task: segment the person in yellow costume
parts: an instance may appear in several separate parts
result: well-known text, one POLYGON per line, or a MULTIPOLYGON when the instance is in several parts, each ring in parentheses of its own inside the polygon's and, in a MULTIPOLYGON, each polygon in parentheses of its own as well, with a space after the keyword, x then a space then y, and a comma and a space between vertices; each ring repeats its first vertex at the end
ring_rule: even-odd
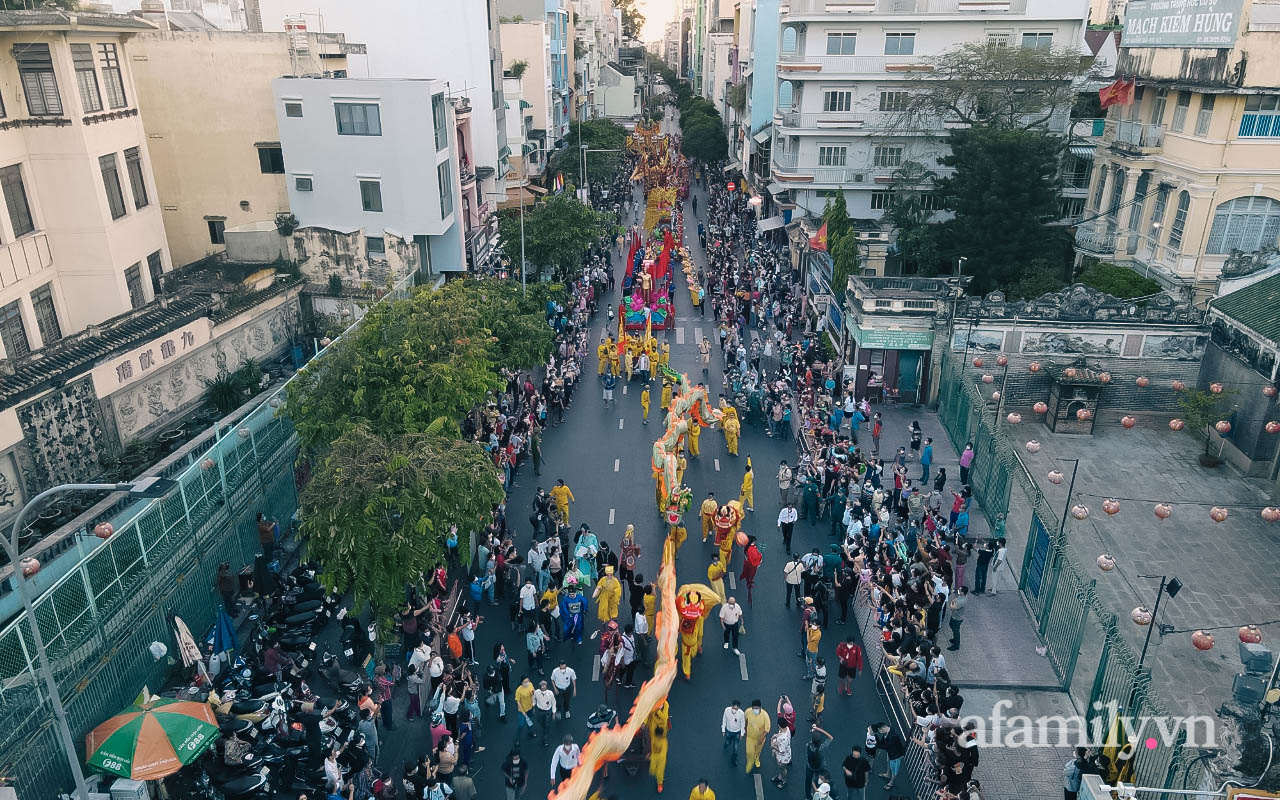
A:
POLYGON ((709 587, 683 587, 676 599, 676 610, 679 621, 681 668, 687 680, 691 679, 691 665, 693 657, 702 651, 703 622, 705 617, 719 600, 709 587))
POLYGON ((729 454, 734 456, 738 456, 739 437, 741 428, 740 423, 737 416, 736 409, 730 406, 725 411, 725 415, 722 422, 726 444, 729 454))
POLYGON ((683 450, 679 450, 677 456, 677 484, 683 484, 683 476, 687 468, 688 463, 683 450))
POLYGON ((650 728, 649 759, 649 774, 656 780, 656 793, 662 793, 669 745, 666 728, 660 725, 650 728))
POLYGON ((762 709, 760 700, 756 699, 745 712, 745 771, 749 774, 755 769, 759 769, 761 765, 760 756, 763 744, 771 728, 770 714, 762 709))
POLYGON ((702 503, 700 507, 700 513, 702 525, 702 542, 706 543, 709 534, 714 530, 715 515, 720 507, 714 498, 714 493, 708 493, 707 497, 702 503))
POLYGON ((651 736, 656 728, 660 727, 669 733, 670 729, 670 705, 668 700, 664 698, 661 703, 652 710, 646 720, 647 729, 651 736))
POLYGON ((691 791, 689 800, 716 800, 716 794, 710 787, 706 778, 700 778, 699 781, 691 791))
POLYGON ((712 559, 707 569, 707 577, 709 586, 720 596, 725 596, 725 592, 723 578, 727 571, 722 561, 721 561, 718 552, 712 559))
POLYGON ((751 465, 749 457, 743 475, 741 486, 739 502, 743 504, 748 511, 754 511, 754 475, 751 465))
POLYGON ((660 408, 665 411, 670 408, 673 392, 671 382, 664 380, 661 396, 660 408))
POLYGON ((615 348, 611 337, 601 338, 601 342, 597 349, 598 359, 598 375, 603 375, 614 356, 613 356, 615 348))
POLYGON ((600 578, 592 596, 597 604, 597 613, 600 623, 606 623, 617 618, 618 614, 618 608, 622 593, 622 588, 620 582, 614 575, 614 567, 606 564, 604 576, 600 578))
POLYGON ((670 344, 665 342, 661 345, 660 364, 663 366, 668 366, 670 357, 670 344))
POLYGON ((643 611, 648 627, 651 632, 656 633, 656 609, 657 599, 656 597, 658 590, 656 583, 650 583, 650 591, 646 593, 643 599, 643 611))
POLYGON ((640 402, 642 410, 643 425, 647 425, 650 408, 650 385, 645 383, 640 396, 640 402))
POLYGON ((696 457, 700 455, 699 442, 699 438, 701 431, 701 425, 695 420, 691 420, 687 434, 687 438, 689 447, 689 453, 690 457, 696 457))
POLYGON ((556 504, 561 516, 562 521, 561 524, 567 527, 571 525, 570 520, 569 506, 571 502, 577 502, 573 494, 569 487, 565 484, 564 479, 557 479, 557 485, 550 490, 550 494, 556 504))

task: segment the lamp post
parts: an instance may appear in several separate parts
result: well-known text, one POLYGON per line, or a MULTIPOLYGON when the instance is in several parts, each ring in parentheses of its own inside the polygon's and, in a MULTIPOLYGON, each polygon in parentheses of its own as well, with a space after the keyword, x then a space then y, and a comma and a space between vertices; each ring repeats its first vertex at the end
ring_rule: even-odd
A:
MULTIPOLYGON (((1154 579, 1159 577, 1160 585, 1152 614, 1152 622, 1148 626, 1138 665, 1139 669, 1143 667, 1150 643, 1153 628, 1159 626, 1158 613, 1163 596, 1167 594, 1172 600, 1183 587, 1182 582, 1175 576, 1171 578, 1165 575, 1139 575, 1140 578, 1154 579)), ((1161 631, 1163 635, 1170 631, 1161 631)))
POLYGON ((37 657, 37 671, 44 683, 52 705, 56 726, 79 798, 85 800, 89 797, 88 789, 68 723, 60 693, 50 667, 42 635, 37 623, 28 578, 23 572, 20 562, 19 541, 24 522, 32 511, 53 495, 75 491, 127 491, 136 496, 146 498, 161 497, 176 485, 175 481, 166 478, 149 477, 126 483, 95 483, 59 485, 41 492, 26 503, 16 518, 7 538, 0 536, 0 542, 14 570, 14 579, 31 630, 32 640, 37 657))

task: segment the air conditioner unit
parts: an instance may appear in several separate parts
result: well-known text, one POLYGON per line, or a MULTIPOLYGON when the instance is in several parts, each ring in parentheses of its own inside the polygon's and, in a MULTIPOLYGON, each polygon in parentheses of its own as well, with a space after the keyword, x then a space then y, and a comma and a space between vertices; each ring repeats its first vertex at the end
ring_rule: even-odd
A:
POLYGON ((147 783, 128 779, 122 779, 114 782, 111 786, 111 800, 146 800, 149 797, 147 783))
POLYGON ((853 182, 860 183, 865 181, 865 173, 854 173, 853 178, 853 182))

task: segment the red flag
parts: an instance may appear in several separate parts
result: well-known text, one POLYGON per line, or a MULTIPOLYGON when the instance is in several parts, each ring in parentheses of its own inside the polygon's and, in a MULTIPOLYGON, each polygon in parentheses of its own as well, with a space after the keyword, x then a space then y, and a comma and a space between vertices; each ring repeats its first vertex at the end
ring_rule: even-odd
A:
POLYGON ((820 250, 825 252, 827 249, 827 224, 824 222, 815 235, 809 239, 810 248, 814 250, 820 250))
POLYGON ((1136 84, 1134 80, 1127 81, 1121 78, 1099 90, 1099 97, 1101 108, 1105 109, 1112 105, 1128 105, 1134 103, 1136 84))

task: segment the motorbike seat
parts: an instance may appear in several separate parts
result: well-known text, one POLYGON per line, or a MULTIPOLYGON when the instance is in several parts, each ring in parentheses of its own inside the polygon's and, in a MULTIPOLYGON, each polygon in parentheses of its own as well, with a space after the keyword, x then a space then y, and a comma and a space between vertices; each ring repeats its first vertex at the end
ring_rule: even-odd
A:
POLYGON ((259 774, 255 773, 231 779, 222 785, 224 796, 229 799, 234 798, 256 797, 266 782, 265 778, 259 774))
POLYGON ((252 699, 233 701, 229 712, 235 715, 254 714, 260 712, 266 707, 266 703, 260 700, 252 699))

